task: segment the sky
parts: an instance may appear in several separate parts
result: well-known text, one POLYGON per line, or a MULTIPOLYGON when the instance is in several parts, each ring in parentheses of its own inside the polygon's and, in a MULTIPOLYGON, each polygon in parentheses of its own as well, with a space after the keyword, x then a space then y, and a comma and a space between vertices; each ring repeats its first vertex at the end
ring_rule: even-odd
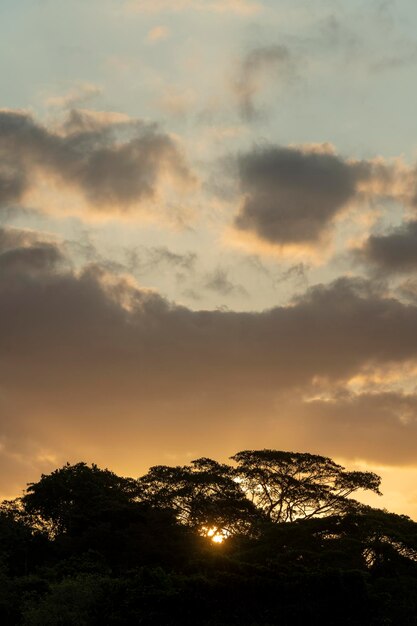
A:
POLYGON ((91 461, 124 475, 139 476, 154 464, 183 464, 202 456, 225 460, 240 450, 268 448, 328 455, 350 469, 369 469, 381 475, 383 496, 367 502, 417 518, 417 140, 414 131, 417 100, 417 5, 410 0, 314 0, 30 0, 2 0, 0 7, 0 327, 0 496, 15 497, 29 482, 67 462, 91 461))

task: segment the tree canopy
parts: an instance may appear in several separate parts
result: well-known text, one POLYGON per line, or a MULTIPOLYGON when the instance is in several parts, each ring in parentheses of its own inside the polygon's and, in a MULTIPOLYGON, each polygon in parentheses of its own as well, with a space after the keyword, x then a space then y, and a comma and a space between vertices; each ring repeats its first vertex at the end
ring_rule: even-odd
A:
POLYGON ((181 467, 155 466, 139 479, 121 477, 106 469, 84 463, 67 464, 28 486, 22 498, 0 504, 0 623, 27 626, 90 626, 143 624, 147 626, 271 626, 304 623, 358 625, 417 624, 417 524, 409 518, 362 505, 350 496, 363 488, 379 494, 380 478, 371 472, 350 472, 325 456, 270 450, 247 450, 233 455, 230 465, 203 457, 181 467), (224 539, 218 546, 210 540, 217 537, 224 539))
POLYGON ((178 520, 185 525, 197 530, 217 532, 225 535, 247 533, 260 517, 260 512, 253 503, 247 499, 238 481, 234 469, 226 464, 221 464, 207 458, 202 458, 191 462, 188 466, 177 467, 159 466, 152 467, 146 475, 139 479, 140 495, 141 500, 158 507, 166 507, 175 511, 178 520))
POLYGON ((231 457, 237 464, 236 474, 243 491, 265 514, 271 521, 284 522, 356 510, 359 504, 348 497, 357 490, 369 490, 379 494, 380 477, 371 472, 348 471, 329 458, 307 453, 297 453, 273 450, 261 450, 259 451, 242 451, 231 457))
POLYGON ((106 469, 100 469, 93 463, 90 467, 85 463, 81 462, 74 465, 67 464, 48 475, 43 475, 37 483, 30 483, 22 500, 23 505, 26 512, 37 515, 50 525, 52 532, 77 533, 86 523, 90 523, 96 519, 113 515, 128 508, 139 494, 137 481, 131 478, 123 478, 106 469))
POLYGON ((347 471, 329 458, 317 455, 272 450, 248 451, 237 452, 232 458, 236 465, 221 464, 207 458, 198 459, 182 467, 154 466, 139 481, 141 499, 152 504, 172 508, 181 522, 194 528, 214 528, 227 535, 245 532, 253 532, 261 521, 266 519, 272 522, 287 522, 314 517, 358 510, 361 505, 349 497, 358 490, 368 490, 379 494, 380 478, 372 472, 347 471))

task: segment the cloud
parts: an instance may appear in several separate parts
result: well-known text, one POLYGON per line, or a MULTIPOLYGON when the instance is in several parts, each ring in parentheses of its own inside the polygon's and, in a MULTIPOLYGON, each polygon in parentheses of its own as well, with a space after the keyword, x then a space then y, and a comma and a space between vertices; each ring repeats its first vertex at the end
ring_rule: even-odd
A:
POLYGON ((164 84, 161 93, 155 100, 155 106, 165 114, 179 118, 184 117, 189 113, 190 113, 197 101, 197 94, 194 88, 188 87, 179 88, 173 85, 164 84))
POLYGON ((371 72, 375 72, 378 73, 388 71, 397 70, 410 65, 414 65, 417 61, 417 49, 414 45, 411 51, 384 57, 376 62, 371 64, 370 68, 371 72))
POLYGON ((356 257, 385 273, 405 273, 413 271, 417 268, 417 221, 409 221, 397 228, 385 234, 377 235, 371 235, 361 249, 355 251, 356 257))
POLYGON ((13 228, 6 228, 0 227, 0 254, 8 250, 24 246, 31 243, 36 239, 36 235, 32 234, 31 232, 13 228))
POLYGON ((42 195, 42 191, 57 189, 51 204, 57 203, 66 192, 76 193, 84 202, 84 210, 93 214, 137 214, 155 211, 154 201, 158 198, 160 189, 167 180, 178 189, 190 188, 195 182, 177 142, 154 125, 132 120, 120 114, 79 111, 71 111, 61 129, 53 130, 38 123, 26 112, 0 111, 0 155, 3 163, 0 173, 0 201, 4 207, 13 202, 28 202, 42 195))
POLYGON ((321 446, 333 450, 334 455, 344 458, 354 458, 381 465, 416 465, 415 446, 417 439, 417 393, 383 391, 356 393, 342 392, 324 399, 317 398, 307 402, 301 402, 295 399, 289 399, 283 403, 284 421, 289 420, 292 414, 294 432, 297 433, 293 443, 317 449, 321 446))
POLYGON ((129 11, 154 13, 163 12, 177 12, 193 10, 196 11, 217 13, 221 14, 228 13, 244 16, 251 16, 261 10, 261 4, 250 0, 130 0, 126 5, 129 11))
POLYGON ((162 266, 169 266, 187 272, 193 272, 198 258, 197 254, 193 252, 181 253, 175 252, 164 246, 155 246, 155 247, 126 250, 127 267, 129 271, 141 274, 154 271, 160 271, 162 266))
POLYGON ((273 246, 298 245, 316 246, 323 243, 323 239, 334 224, 335 220, 353 201, 363 202, 369 199, 389 197, 410 202, 410 186, 415 178, 415 173, 399 163, 392 163, 379 160, 361 161, 344 159, 333 152, 326 144, 319 146, 285 147, 271 146, 256 148, 238 158, 240 186, 243 197, 242 205, 234 221, 234 227, 240 232, 252 235, 259 241, 273 246))
POLYGON ((290 283, 297 289, 306 288, 308 285, 308 276, 309 266, 304 263, 299 263, 290 265, 285 269, 278 267, 274 264, 273 269, 265 265, 257 255, 247 255, 244 260, 245 264, 254 271, 261 277, 266 278, 272 287, 275 288, 279 285, 285 283, 290 283))
POLYGON ((43 243, 39 244, 24 248, 12 249, 5 251, 0 254, 0 277, 8 276, 13 273, 17 273, 24 270, 28 276, 42 272, 56 265, 58 261, 62 260, 62 256, 53 244, 43 243))
POLYGON ((17 162, 16 164, 8 163, 6 161, 0 164, 0 207, 12 205, 13 204, 19 202, 28 186, 27 180, 24 172, 19 168, 17 162))
POLYGON ((102 93, 102 89, 97 85, 89 83, 81 83, 76 85, 66 94, 62 96, 50 96, 45 99, 45 104, 48 106, 67 109, 71 109, 77 107, 98 96, 102 93))
POLYGON ((274 71, 280 74, 280 78, 287 77, 293 68, 293 61, 288 48, 282 45, 269 45, 250 50, 245 56, 239 69, 237 78, 234 82, 233 86, 239 105, 240 112, 243 118, 247 121, 251 121, 257 118, 259 114, 255 102, 255 97, 262 88, 266 78, 274 71))
POLYGON ((65 256, 57 246, 52 242, 44 241, 34 231, 25 231, 17 229, 0 227, 0 279, 7 279, 12 275, 23 272, 27 277, 42 274, 58 266, 66 261, 65 256))
POLYGON ((322 20, 319 24, 319 42, 327 48, 332 48, 336 50, 341 48, 352 57, 359 51, 361 51, 361 40, 358 34, 358 29, 352 26, 344 15, 342 20, 332 14, 322 20))
POLYGON ((351 459, 366 453, 365 444, 357 444, 358 437, 372 434, 379 447, 370 442, 370 458, 401 463, 392 450, 392 442, 408 439, 406 461, 417 463, 415 400, 409 397, 394 412, 394 399, 389 405, 385 394, 370 413, 370 402, 348 402, 340 396, 332 404, 310 400, 317 387, 333 394, 363 373, 386 368, 417 367, 417 308, 383 296, 369 282, 349 279, 311 288, 288 306, 279 306, 263 312, 195 311, 169 302, 155 292, 141 288, 128 276, 117 276, 95 263, 75 271, 64 257, 64 248, 56 243, 27 239, 24 233, 5 231, 1 233, 0 274, 0 343, 3 357, 0 361, 0 410, 2 425, 0 437, 6 451, 24 450, 28 459, 56 457, 59 462, 84 458, 113 466, 115 470, 138 474, 158 458, 161 463, 167 454, 226 454, 247 446, 314 450, 331 455, 339 451, 351 459), (344 432, 349 434, 341 444, 340 439, 344 432), (385 411, 377 418, 385 400, 385 411))
POLYGON ((229 279, 227 271, 219 268, 207 275, 204 285, 205 288, 214 292, 222 296, 227 296, 238 295, 247 297, 248 293, 242 285, 235 284, 229 279))
POLYGON ((158 25, 160 26, 156 26, 150 30, 147 36, 147 42, 150 43, 154 43, 168 38, 169 34, 169 28, 163 25, 158 25))
POLYGON ((113 130, 122 129, 128 130, 130 128, 134 129, 136 124, 135 120, 125 114, 111 111, 98 111, 78 108, 69 110, 63 122, 58 128, 58 134, 64 136, 76 135, 86 133, 106 132, 113 127, 113 130))

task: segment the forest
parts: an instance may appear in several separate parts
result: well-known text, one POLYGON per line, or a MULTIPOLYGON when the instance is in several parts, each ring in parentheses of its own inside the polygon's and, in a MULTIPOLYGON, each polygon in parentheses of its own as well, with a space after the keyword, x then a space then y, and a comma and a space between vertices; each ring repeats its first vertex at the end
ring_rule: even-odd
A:
POLYGON ((261 626, 309 624, 348 625, 417 625, 417 524, 407 517, 361 504, 354 495, 368 491, 380 494, 380 478, 372 472, 349 471, 325 456, 271 450, 245 450, 234 455, 227 464, 203 457, 183 466, 154 466, 140 478, 128 478, 83 462, 64 466, 28 485, 21 497, 0 504, 0 624, 50 626, 121 625, 170 626, 261 626))

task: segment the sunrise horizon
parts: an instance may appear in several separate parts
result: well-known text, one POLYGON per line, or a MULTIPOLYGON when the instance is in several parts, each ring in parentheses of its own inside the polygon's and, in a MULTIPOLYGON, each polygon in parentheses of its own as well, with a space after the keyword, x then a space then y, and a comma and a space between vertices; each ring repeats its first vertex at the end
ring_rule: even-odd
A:
POLYGON ((0 499, 17 498, 28 484, 68 463, 86 461, 136 479, 154 465, 181 466, 205 455, 224 463, 237 451, 269 449, 323 455, 353 471, 371 471, 381 476, 383 496, 369 495, 369 505, 417 518, 417 146, 413 134, 416 101, 417 9, 410 0, 335 3, 280 0, 97 0, 68 2, 4 0, 0 8, 2 99, 0 106, 0 459, 0 499))

